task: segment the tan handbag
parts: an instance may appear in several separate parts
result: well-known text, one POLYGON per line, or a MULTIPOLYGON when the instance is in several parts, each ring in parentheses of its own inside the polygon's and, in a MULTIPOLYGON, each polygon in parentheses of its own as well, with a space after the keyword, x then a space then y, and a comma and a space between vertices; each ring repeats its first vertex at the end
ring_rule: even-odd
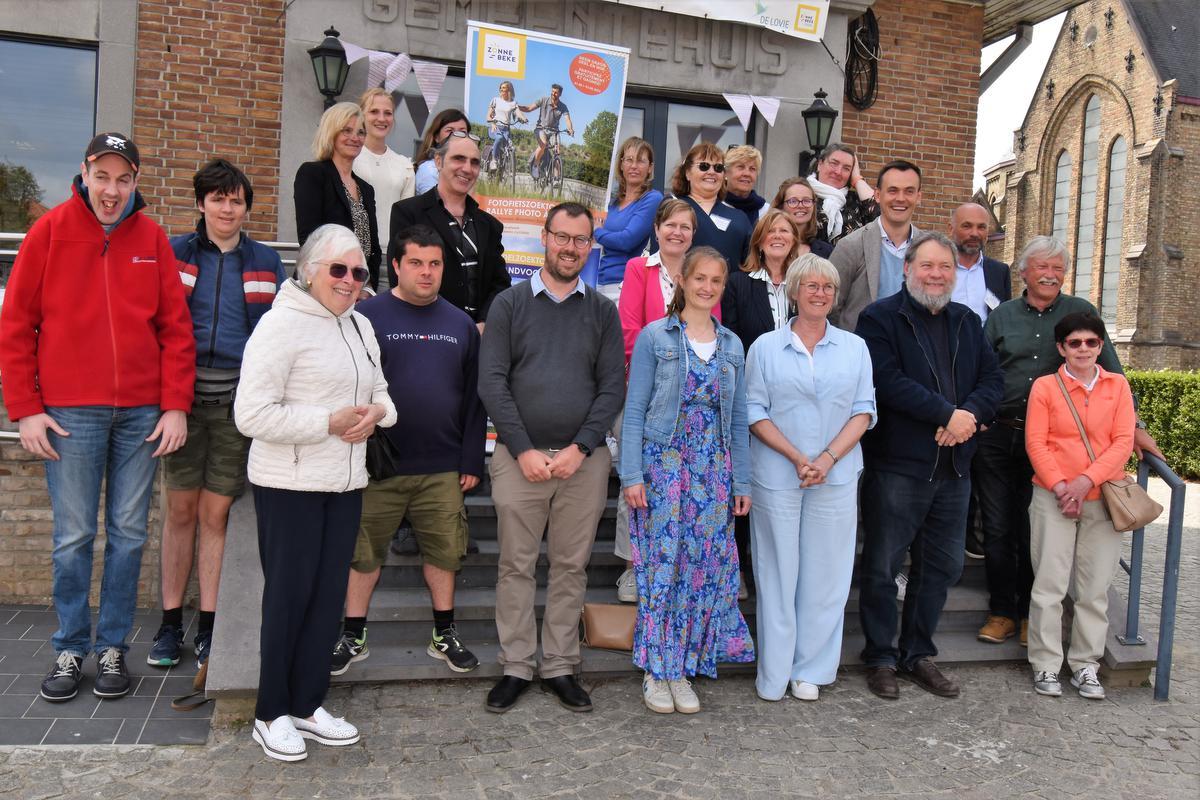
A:
POLYGON ((637 609, 636 605, 622 604, 584 603, 581 619, 583 628, 583 643, 592 648, 628 652, 632 651, 637 609))
MULTIPOLYGON (((1116 531, 1127 532, 1141 528, 1155 520, 1161 514, 1163 507, 1151 498, 1145 490, 1131 477, 1127 475, 1117 480, 1103 482, 1100 486, 1103 503, 1116 531)), ((1056 373, 1056 380, 1063 394, 1083 440, 1089 458, 1094 462, 1096 458, 1083 425, 1065 384, 1060 374, 1056 373)))

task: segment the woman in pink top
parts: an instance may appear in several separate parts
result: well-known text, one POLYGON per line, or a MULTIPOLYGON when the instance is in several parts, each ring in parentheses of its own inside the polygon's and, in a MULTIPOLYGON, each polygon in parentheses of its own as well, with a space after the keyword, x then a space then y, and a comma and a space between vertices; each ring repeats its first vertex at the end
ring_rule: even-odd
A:
POLYGON ((1107 593, 1119 561, 1121 538, 1108 516, 1100 496, 1101 483, 1124 477, 1124 466, 1133 451, 1135 414, 1131 392, 1123 375, 1105 371, 1096 364, 1104 342, 1105 326, 1095 314, 1078 312, 1066 315, 1053 329, 1058 351, 1066 361, 1055 373, 1037 378, 1030 392, 1025 425, 1026 448, 1035 474, 1030 514, 1032 563, 1035 574, 1031 598, 1027 656, 1034 673, 1034 689, 1039 695, 1060 696, 1062 691, 1058 673, 1063 661, 1062 632, 1063 600, 1070 588, 1075 603, 1068 656, 1072 684, 1083 698, 1103 699, 1106 694, 1096 675, 1107 632, 1107 593), (1089 456, 1070 406, 1074 405, 1096 458, 1094 462, 1089 456), (1070 395, 1070 405, 1062 389, 1070 395))

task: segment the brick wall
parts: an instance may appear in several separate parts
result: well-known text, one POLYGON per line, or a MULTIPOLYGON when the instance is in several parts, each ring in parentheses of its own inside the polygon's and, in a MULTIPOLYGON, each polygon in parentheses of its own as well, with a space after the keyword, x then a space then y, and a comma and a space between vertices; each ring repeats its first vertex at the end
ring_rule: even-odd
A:
POLYGON ((865 165, 864 176, 873 186, 878 169, 893 157, 914 160, 923 171, 923 200, 913 221, 918 227, 944 230, 953 207, 970 200, 973 192, 974 156, 983 17, 981 5, 935 0, 918 3, 901 0, 878 0, 872 7, 879 23, 882 57, 879 67, 878 95, 875 105, 861 112, 847 102, 843 111, 843 139, 857 149, 865 165))
POLYGON ((192 229, 197 218, 191 180, 198 167, 211 157, 222 156, 246 171, 256 192, 246 231, 255 238, 274 241, 276 229, 281 124, 284 39, 283 0, 257 0, 247 3, 219 0, 140 0, 138 6, 137 58, 133 138, 144 145, 141 187, 151 205, 150 212, 172 235, 192 229))

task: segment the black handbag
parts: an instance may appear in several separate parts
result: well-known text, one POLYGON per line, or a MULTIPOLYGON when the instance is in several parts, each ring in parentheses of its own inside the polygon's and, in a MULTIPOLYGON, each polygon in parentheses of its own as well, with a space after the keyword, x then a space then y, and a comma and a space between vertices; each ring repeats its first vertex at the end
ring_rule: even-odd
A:
POLYGON ((381 429, 377 428, 366 443, 366 467, 370 480, 379 481, 394 477, 398 474, 399 470, 400 453, 388 436, 381 429))

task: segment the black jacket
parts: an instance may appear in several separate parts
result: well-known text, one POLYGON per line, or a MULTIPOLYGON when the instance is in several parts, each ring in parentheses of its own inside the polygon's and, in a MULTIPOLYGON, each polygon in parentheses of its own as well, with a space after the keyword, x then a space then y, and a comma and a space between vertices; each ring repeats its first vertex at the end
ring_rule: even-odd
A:
POLYGON ((475 239, 479 263, 475 296, 479 302, 479 308, 473 311, 466 310, 468 295, 465 270, 462 266, 448 216, 435 187, 422 194, 396 202, 392 207, 387 262, 387 274, 394 285, 396 279, 393 261, 395 257, 394 246, 401 232, 416 224, 425 224, 437 231, 444 244, 444 265, 440 295, 457 307, 466 311, 476 321, 485 321, 495 295, 512 285, 503 255, 503 226, 496 218, 481 210, 475 200, 468 195, 466 199, 466 214, 474 223, 475 239))
POLYGON ((1011 281, 1009 264, 984 256, 983 264, 985 287, 995 295, 997 299, 1003 302, 1011 299, 1011 281))
MULTIPOLYGON (((354 230, 349 203, 336 167, 331 160, 304 162, 296 172, 293 194, 298 240, 302 246, 314 229, 325 224, 338 224, 354 230)), ((374 189, 365 181, 352 173, 370 223, 371 252, 365 254, 367 265, 371 275, 370 284, 373 289, 377 288, 382 254, 377 226, 374 189)))
POLYGON ((771 311, 767 282, 750 277, 750 273, 739 270, 730 275, 721 300, 721 322, 738 336, 743 345, 744 352, 748 353, 751 346, 758 337, 775 329, 774 318, 771 311))
MULTIPOLYGON (((866 341, 872 360, 878 412, 878 423, 862 439, 866 467, 926 480, 932 479, 940 450, 935 441, 936 428, 946 425, 956 407, 940 394, 934 363, 936 356, 924 325, 917 320, 918 308, 904 286, 900 292, 867 305, 859 317, 855 333, 866 341)), ((1003 395, 1003 375, 996 356, 985 337, 977 315, 964 305, 952 302, 945 309, 956 397, 961 398, 957 406, 973 413, 979 424, 991 424, 1003 395)), ((953 465, 959 476, 967 476, 977 437, 973 437, 964 444, 953 447, 953 465)))

